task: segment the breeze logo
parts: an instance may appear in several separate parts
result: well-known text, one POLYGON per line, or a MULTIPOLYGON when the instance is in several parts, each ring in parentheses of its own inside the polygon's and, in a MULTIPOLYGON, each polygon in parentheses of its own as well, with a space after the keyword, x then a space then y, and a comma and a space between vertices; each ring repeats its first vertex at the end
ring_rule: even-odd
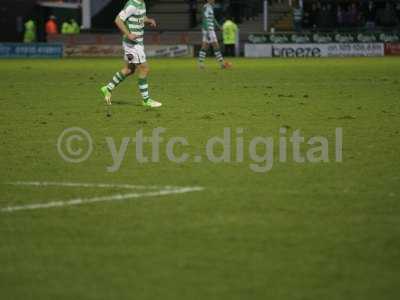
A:
POLYGON ((299 46, 297 45, 292 47, 290 46, 278 46, 274 45, 272 50, 273 52, 273 57, 286 57, 290 58, 299 57, 320 57, 322 56, 322 52, 320 48, 313 46, 308 47, 299 46))
MULTIPOLYGON (((159 163, 164 158, 170 162, 179 164, 188 163, 200 163, 206 161, 217 164, 244 163, 248 162, 249 169, 257 173, 266 173, 272 170, 275 163, 281 163, 294 162, 299 164, 310 163, 327 163, 332 162, 341 163, 343 159, 343 128, 336 128, 334 134, 334 141, 322 136, 315 136, 306 139, 300 129, 294 130, 290 135, 287 128, 280 128, 278 139, 271 136, 257 136, 250 138, 245 138, 245 130, 241 128, 234 129, 224 127, 222 135, 211 137, 206 141, 204 149, 195 153, 202 153, 194 155, 187 137, 173 137, 165 138, 168 129, 159 127, 152 130, 151 135, 146 136, 143 129, 137 130, 134 137, 125 137, 117 141, 112 137, 105 137, 105 143, 111 157, 111 164, 105 168, 107 172, 115 172, 119 171, 124 162, 130 148, 135 148, 135 158, 138 163, 159 163)), ((81 163, 87 160, 93 152, 92 139, 88 131, 77 127, 65 129, 58 138, 57 148, 60 156, 66 163, 81 163)))

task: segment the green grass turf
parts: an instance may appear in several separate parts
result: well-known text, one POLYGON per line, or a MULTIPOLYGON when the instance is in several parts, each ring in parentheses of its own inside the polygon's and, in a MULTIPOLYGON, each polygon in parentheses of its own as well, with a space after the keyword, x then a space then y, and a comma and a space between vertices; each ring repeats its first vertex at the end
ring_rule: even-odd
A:
MULTIPOLYGON (((286 299, 399 299, 400 271, 400 134, 400 59, 365 58, 361 59, 233 60, 234 69, 222 72, 211 59, 205 71, 199 71, 194 60, 151 60, 150 88, 154 99, 164 102, 164 108, 149 111, 141 106, 135 79, 129 78, 114 94, 113 116, 107 119, 99 90, 120 67, 120 60, 108 59, 72 60, 0 60, 0 114, 1 146, 0 151, 1 183, 19 181, 49 181, 157 185, 203 186, 204 192, 57 208, 0 213, 0 298, 12 300, 25 299, 286 299), (208 138, 222 134, 224 127, 243 128, 246 142, 256 136, 279 137, 279 128, 300 129, 306 137, 325 135, 333 144, 335 127, 344 129, 344 163, 334 163, 331 144, 330 163, 306 164, 276 162, 271 172, 258 174, 249 170, 250 158, 246 153, 244 163, 188 162, 184 164, 169 162, 163 153, 160 163, 141 164, 135 161, 135 146, 128 146, 127 156, 118 172, 108 173, 105 168, 113 163, 104 138, 108 136, 120 142, 122 137, 133 137, 141 127, 147 135, 157 126, 167 128, 164 137, 184 136, 192 146, 179 149, 194 155, 203 148, 208 138), (94 151, 90 159, 81 164, 68 164, 61 159, 56 149, 58 135, 66 128, 75 126, 87 129, 94 141, 94 151)), ((116 194, 117 190, 55 187, 46 188, 0 185, 0 208, 81 197, 86 198, 116 194)))

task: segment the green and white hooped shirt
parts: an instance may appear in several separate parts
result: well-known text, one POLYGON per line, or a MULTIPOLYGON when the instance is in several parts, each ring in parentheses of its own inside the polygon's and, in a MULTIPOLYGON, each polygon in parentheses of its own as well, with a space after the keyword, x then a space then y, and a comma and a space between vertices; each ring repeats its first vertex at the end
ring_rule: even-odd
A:
POLYGON ((123 38, 123 42, 134 45, 143 45, 144 27, 144 21, 146 14, 146 6, 144 1, 134 0, 129 0, 126 4, 123 10, 119 13, 119 17, 123 20, 128 29, 130 33, 137 35, 139 37, 134 41, 130 40, 125 35, 123 38))
POLYGON ((215 27, 218 26, 215 19, 214 10, 213 6, 210 4, 208 3, 204 5, 203 9, 203 13, 202 30, 210 32, 215 31, 215 27))

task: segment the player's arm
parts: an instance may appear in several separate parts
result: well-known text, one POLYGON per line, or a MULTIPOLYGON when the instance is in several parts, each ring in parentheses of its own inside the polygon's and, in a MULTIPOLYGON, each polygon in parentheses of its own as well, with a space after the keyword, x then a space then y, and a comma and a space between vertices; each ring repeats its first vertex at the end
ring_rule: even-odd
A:
POLYGON ((123 20, 118 16, 117 16, 115 20, 115 23, 116 25, 124 36, 128 37, 130 40, 134 40, 138 37, 134 34, 129 32, 129 31, 123 20))
POLYGON ((217 20, 216 19, 214 15, 214 13, 212 9, 205 9, 204 13, 204 17, 206 21, 206 27, 208 28, 210 23, 214 23, 214 25, 221 29, 221 27, 217 20))
POLYGON ((157 25, 156 21, 154 19, 150 18, 149 19, 146 15, 144 18, 144 22, 145 24, 149 24, 150 26, 155 28, 157 25))
POLYGON ((207 28, 208 28, 209 23, 208 18, 208 16, 207 9, 203 9, 202 16, 203 23, 206 29, 207 28))
POLYGON ((138 37, 138 36, 130 32, 125 23, 125 22, 131 13, 132 14, 131 10, 134 9, 133 7, 129 6, 128 7, 121 11, 119 15, 116 17, 115 22, 116 25, 123 35, 127 37, 129 39, 133 41, 138 37))

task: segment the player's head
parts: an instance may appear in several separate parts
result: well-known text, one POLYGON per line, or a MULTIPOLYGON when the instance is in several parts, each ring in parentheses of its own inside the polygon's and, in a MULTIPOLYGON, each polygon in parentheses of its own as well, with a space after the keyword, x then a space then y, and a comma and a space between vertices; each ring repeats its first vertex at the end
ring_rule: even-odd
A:
POLYGON ((214 5, 215 4, 215 0, 206 0, 207 3, 210 4, 214 5))

